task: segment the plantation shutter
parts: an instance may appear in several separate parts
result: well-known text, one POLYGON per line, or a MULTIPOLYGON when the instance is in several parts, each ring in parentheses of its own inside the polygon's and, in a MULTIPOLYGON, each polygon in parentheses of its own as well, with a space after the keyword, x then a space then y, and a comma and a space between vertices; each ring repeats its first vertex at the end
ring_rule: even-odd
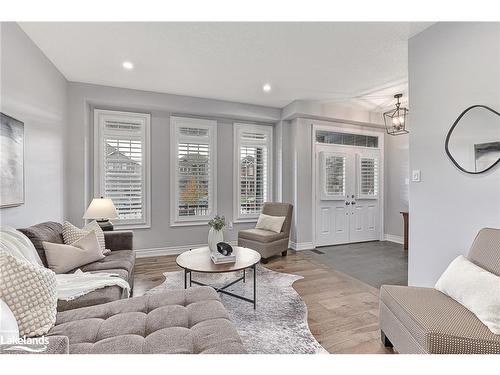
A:
POLYGON ((330 156, 326 158, 326 164, 325 166, 326 170, 325 189, 328 195, 339 196, 345 196, 345 157, 337 156, 330 156))
POLYGON ((216 171, 215 161, 216 121, 202 119, 175 117, 171 117, 172 129, 172 180, 172 202, 173 210, 171 218, 172 223, 206 220, 215 213, 216 198, 214 184, 216 183, 214 175, 216 171))
POLYGON ((321 163, 321 170, 323 187, 321 197, 324 200, 331 200, 344 199, 346 192, 346 156, 341 154, 335 154, 323 152, 320 153, 321 163))
POLYGON ((272 133, 269 127, 264 126, 237 124, 236 128, 238 149, 236 150, 238 163, 238 217, 255 217, 260 213, 264 202, 270 200, 270 150, 272 139, 272 133))
POLYGON ((378 194, 378 177, 379 173, 378 158, 359 157, 359 197, 367 199, 373 198, 377 198, 378 194))
POLYGON ((100 195, 112 199, 119 217, 115 222, 119 224, 145 224, 147 207, 146 202, 146 161, 146 137, 149 115, 107 111, 99 114, 99 153, 100 195))
POLYGON ((178 137, 179 141, 178 148, 178 187, 179 191, 178 210, 179 217, 201 216, 205 216, 209 214, 209 188, 211 183, 210 168, 210 144, 209 129, 186 127, 180 127, 178 137))

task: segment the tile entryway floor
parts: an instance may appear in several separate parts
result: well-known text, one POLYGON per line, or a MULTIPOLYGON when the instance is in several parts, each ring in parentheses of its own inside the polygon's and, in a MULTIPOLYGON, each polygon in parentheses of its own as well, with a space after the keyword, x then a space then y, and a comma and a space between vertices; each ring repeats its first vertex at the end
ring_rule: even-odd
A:
POLYGON ((312 252, 312 257, 325 264, 339 271, 347 274, 377 288, 384 284, 399 285, 407 285, 408 277, 408 253, 403 250, 403 246, 393 242, 383 241, 367 242, 333 246, 321 247, 312 252), (318 254, 320 252, 324 254, 318 254))

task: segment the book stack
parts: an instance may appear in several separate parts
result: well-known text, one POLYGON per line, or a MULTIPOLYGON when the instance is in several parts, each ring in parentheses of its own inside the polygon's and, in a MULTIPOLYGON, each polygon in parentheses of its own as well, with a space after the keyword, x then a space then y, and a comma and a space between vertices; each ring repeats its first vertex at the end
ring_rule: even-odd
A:
POLYGON ((215 253, 211 253, 210 257, 214 264, 218 264, 233 263, 236 261, 236 256, 233 254, 226 256, 223 255, 218 252, 213 252, 215 253))

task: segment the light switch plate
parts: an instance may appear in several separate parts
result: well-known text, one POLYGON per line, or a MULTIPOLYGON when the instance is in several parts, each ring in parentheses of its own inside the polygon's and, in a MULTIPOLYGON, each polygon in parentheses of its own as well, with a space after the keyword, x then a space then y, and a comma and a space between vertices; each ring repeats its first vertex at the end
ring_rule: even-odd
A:
POLYGON ((415 182, 420 182, 421 180, 421 174, 420 170, 413 170, 412 173, 412 181, 415 182))
POLYGON ((233 222, 231 221, 229 221, 228 225, 228 229, 231 230, 233 230, 233 222))

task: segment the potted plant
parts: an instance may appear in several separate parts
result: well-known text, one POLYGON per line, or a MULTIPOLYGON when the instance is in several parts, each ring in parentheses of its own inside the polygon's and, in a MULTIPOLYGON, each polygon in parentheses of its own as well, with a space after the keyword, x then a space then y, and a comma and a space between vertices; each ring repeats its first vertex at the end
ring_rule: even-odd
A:
POLYGON ((223 242, 223 229, 225 226, 225 217, 217 215, 208 222, 210 228, 208 236, 208 242, 209 248, 211 252, 217 252, 217 243, 223 242))

